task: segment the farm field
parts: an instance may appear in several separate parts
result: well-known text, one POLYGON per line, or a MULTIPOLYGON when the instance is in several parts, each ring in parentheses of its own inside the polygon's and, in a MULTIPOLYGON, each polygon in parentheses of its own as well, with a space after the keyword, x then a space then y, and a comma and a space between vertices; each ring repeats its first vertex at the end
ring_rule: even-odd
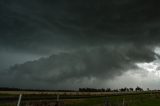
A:
MULTIPOLYGON (((105 106, 106 103, 106 106, 160 106, 160 93, 158 92, 156 93, 141 93, 133 94, 135 93, 128 94, 130 93, 125 94, 121 94, 117 95, 113 94, 105 95, 87 95, 87 92, 86 95, 60 95, 60 101, 63 101, 63 106, 105 106)), ((39 103, 37 104, 44 103, 52 103, 52 104, 56 101, 56 94, 44 94, 38 93, 40 94, 24 94, 22 97, 21 106, 26 106, 26 104, 31 103, 29 104, 35 103, 39 103)), ((9 94, 1 93, 0 96, 0 106, 16 106, 18 98, 18 94, 13 94, 15 93, 9 94)), ((32 106, 34 106, 33 104, 32 106)))

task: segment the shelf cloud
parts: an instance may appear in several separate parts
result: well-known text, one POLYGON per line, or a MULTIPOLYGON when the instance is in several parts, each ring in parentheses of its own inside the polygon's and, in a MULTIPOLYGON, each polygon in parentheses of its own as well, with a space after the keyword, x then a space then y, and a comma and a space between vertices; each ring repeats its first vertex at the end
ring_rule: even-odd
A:
POLYGON ((65 0, 36 0, 32 1, 22 0, 1 0, 0 3, 0 49, 3 53, 4 58, 0 62, 0 63, 4 64, 4 60, 9 62, 11 59, 5 56, 4 52, 21 54, 25 57, 35 58, 29 60, 25 58, 20 60, 16 59, 15 54, 12 59, 13 64, 5 69, 0 69, 0 82, 4 82, 0 86, 13 86, 33 88, 38 87, 45 88, 69 88, 71 85, 71 81, 73 81, 73 87, 87 86, 96 87, 96 83, 101 82, 102 86, 104 80, 112 79, 123 74, 126 71, 134 69, 140 69, 134 64, 142 62, 151 62, 160 56, 155 52, 155 48, 159 46, 160 38, 160 17, 159 10, 160 12, 159 1, 155 0, 108 0, 65 0))

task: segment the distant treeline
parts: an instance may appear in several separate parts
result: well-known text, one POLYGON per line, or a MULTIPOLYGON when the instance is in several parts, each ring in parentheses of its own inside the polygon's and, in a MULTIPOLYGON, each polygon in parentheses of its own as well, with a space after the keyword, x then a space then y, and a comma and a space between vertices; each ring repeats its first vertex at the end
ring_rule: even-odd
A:
POLYGON ((99 89, 91 88, 79 88, 79 91, 82 92, 128 92, 139 91, 143 91, 143 89, 137 86, 134 90, 134 88, 126 88, 128 87, 117 89, 113 89, 109 88, 105 89, 103 88, 99 89))
MULTIPOLYGON (((39 89, 28 89, 14 88, 4 87, 0 87, 0 91, 32 91, 47 92, 78 92, 76 91, 83 92, 128 92, 139 91, 143 91, 143 89, 137 86, 134 90, 134 88, 126 88, 128 87, 117 89, 113 89, 109 88, 105 89, 103 88, 99 89, 93 88, 80 88, 77 90, 53 90, 39 89)), ((149 89, 150 88, 146 89, 149 90, 149 89)))
POLYGON ((16 88, 2 87, 0 87, 0 91, 33 91, 46 92, 76 92, 76 90, 55 90, 41 89, 30 89, 16 88))

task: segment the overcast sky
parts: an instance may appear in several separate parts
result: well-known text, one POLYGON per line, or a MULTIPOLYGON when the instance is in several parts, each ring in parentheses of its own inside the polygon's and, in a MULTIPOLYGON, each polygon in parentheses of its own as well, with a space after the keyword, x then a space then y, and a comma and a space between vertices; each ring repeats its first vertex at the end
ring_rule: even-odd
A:
POLYGON ((37 88, 42 89, 75 89, 81 87, 109 88, 132 87, 140 86, 146 88, 159 89, 160 78, 159 74, 160 66, 160 62, 159 58, 160 52, 160 7, 159 5, 160 1, 156 0, 0 0, 0 86, 3 87, 37 88))

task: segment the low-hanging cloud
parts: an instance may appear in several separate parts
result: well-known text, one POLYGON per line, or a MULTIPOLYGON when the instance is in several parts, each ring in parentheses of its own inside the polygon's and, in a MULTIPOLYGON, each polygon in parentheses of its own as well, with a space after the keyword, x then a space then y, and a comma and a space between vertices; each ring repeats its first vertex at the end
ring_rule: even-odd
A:
MULTIPOLYGON (((71 81, 77 87, 86 86, 88 86, 83 83, 86 82, 87 84, 93 79, 95 79, 101 81, 114 78, 115 76, 119 76, 120 75, 124 72, 130 69, 138 69, 138 67, 133 63, 140 62, 149 62, 154 60, 156 55, 155 53, 150 51, 150 49, 146 48, 142 48, 138 50, 135 49, 137 48, 133 45, 128 46, 130 47, 124 47, 119 46, 111 48, 112 47, 102 47, 88 48, 76 51, 69 52, 65 53, 61 53, 57 55, 54 55, 34 61, 27 62, 23 64, 19 64, 12 67, 10 69, 3 73, 3 81, 7 78, 9 78, 8 82, 4 82, 11 85, 13 84, 20 87, 26 87, 32 88, 34 82, 34 87, 36 86, 42 88, 46 87, 51 88, 59 88, 65 84, 65 88, 70 88, 71 84, 71 81), (24 82, 28 82, 29 83, 24 83, 24 82)), ((93 83, 92 87, 94 87, 98 86, 93 83)))
MULTIPOLYGON (((87 85, 90 81, 95 79, 101 81, 105 79, 110 79, 118 75, 120 75, 127 70, 137 68, 134 63, 141 62, 152 62, 155 58, 154 48, 159 45, 159 32, 160 28, 159 1, 155 0, 112 0, 108 1, 104 0, 68 0, 70 1, 62 0, 36 0, 32 1, 24 0, 0 0, 0 11, 1 15, 0 20, 0 49, 13 51, 22 54, 26 54, 41 55, 46 57, 34 61, 30 61, 15 65, 1 72, 3 76, 0 78, 4 85, 13 85, 23 87, 31 87, 34 85, 41 87, 47 86, 52 83, 56 84, 50 88, 57 88, 55 87, 63 88, 69 86, 69 81, 74 80, 75 82, 75 86, 87 85), (76 84, 76 82, 81 84, 80 85, 76 84)), ((93 84, 94 87, 97 84, 93 84)))

